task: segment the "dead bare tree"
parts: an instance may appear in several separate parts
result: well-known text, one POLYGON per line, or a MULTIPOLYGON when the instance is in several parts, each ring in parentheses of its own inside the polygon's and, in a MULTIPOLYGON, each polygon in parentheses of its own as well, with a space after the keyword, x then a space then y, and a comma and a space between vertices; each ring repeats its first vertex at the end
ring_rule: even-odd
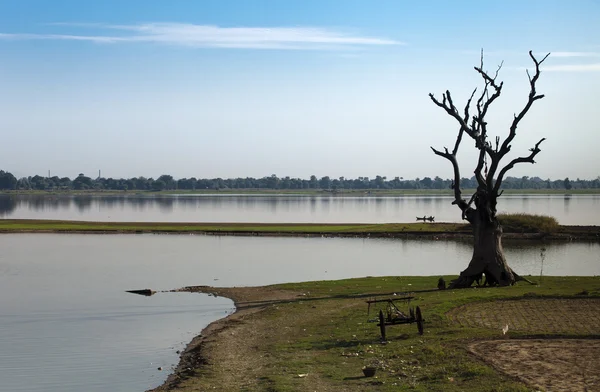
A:
POLYGON ((493 76, 484 70, 482 50, 480 67, 473 67, 482 78, 484 83, 483 88, 474 105, 475 113, 471 115, 472 102, 478 92, 476 88, 468 100, 461 115, 452 99, 450 91, 443 93, 441 103, 433 94, 429 94, 432 101, 455 119, 459 126, 458 134, 451 153, 446 147, 443 152, 431 147, 434 153, 449 160, 453 166, 454 176, 452 187, 454 191, 454 204, 458 206, 462 212, 462 218, 472 225, 474 236, 474 248, 472 258, 467 268, 461 272, 459 278, 450 284, 450 288, 468 287, 484 274, 488 285, 511 285, 522 278, 511 269, 506 261, 502 245, 502 228, 496 216, 497 199, 502 195, 501 185, 506 173, 519 163, 535 163, 534 158, 540 151, 539 147, 545 138, 538 141, 530 150, 530 155, 514 158, 501 168, 501 162, 510 151, 516 134, 518 125, 531 108, 534 102, 545 97, 536 91, 536 84, 540 75, 540 65, 545 61, 549 53, 539 61, 530 50, 529 55, 535 65, 535 72, 532 77, 528 71, 530 90, 527 102, 519 113, 515 114, 506 139, 500 144, 500 137, 495 137, 495 146, 488 140, 486 116, 490 107, 501 95, 503 82, 498 83, 497 78, 503 64, 500 64, 493 76), (460 173, 457 158, 457 152, 465 134, 475 141, 475 146, 479 151, 478 160, 474 172, 478 187, 468 202, 463 198, 460 187, 460 173))

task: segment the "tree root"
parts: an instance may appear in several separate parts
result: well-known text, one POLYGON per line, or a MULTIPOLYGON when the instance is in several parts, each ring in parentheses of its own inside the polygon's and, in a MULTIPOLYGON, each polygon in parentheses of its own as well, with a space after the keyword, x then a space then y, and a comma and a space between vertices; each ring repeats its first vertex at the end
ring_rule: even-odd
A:
POLYGON ((469 288, 472 285, 475 280, 476 276, 468 275, 463 275, 461 274, 456 280, 452 280, 448 286, 448 289, 469 288))
POLYGON ((529 280, 526 278, 517 274, 516 272, 512 271, 515 278, 515 282, 524 281, 532 285, 537 285, 537 283, 529 280))
POLYGON ((497 281, 493 275, 491 275, 486 269, 482 272, 473 274, 472 272, 465 274, 466 270, 461 273, 461 274, 456 280, 452 280, 448 286, 448 289, 469 288, 475 282, 477 282, 479 287, 482 275, 483 274, 487 277, 483 285, 484 286, 508 286, 516 284, 518 282, 523 281, 535 286, 537 283, 530 280, 518 274, 512 270, 511 271, 514 277, 514 282, 506 280, 497 281))

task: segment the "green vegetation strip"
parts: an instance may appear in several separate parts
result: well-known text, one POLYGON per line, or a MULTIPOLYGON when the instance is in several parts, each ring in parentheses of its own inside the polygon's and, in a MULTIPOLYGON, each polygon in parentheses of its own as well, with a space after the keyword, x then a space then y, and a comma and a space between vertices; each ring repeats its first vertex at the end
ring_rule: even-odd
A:
MULTIPOLYGON (((522 330, 510 330, 504 336, 501 323, 488 328, 474 323, 455 322, 450 315, 459 306, 478 305, 473 311, 482 319, 494 316, 497 301, 528 300, 528 306, 540 305, 543 312, 561 311, 559 315, 568 319, 569 311, 552 309, 552 303, 545 304, 543 300, 559 298, 571 301, 584 315, 593 298, 600 299, 600 277, 544 277, 541 285, 520 284, 512 287, 451 290, 434 290, 438 277, 368 277, 356 279, 285 284, 272 287, 300 293, 298 299, 274 303, 264 311, 242 323, 234 324, 215 340, 218 352, 219 339, 230 339, 242 333, 245 339, 251 339, 249 350, 238 353, 246 360, 253 361, 251 367, 237 366, 236 381, 230 380, 227 361, 213 361, 195 370, 194 377, 180 384, 181 391, 208 390, 215 385, 226 385, 220 390, 273 391, 304 391, 308 390, 339 391, 530 391, 534 390, 505 375, 466 352, 468 343, 476 340, 537 337, 600 338, 597 320, 583 317, 559 335, 554 335, 553 318, 539 317, 522 330), (399 298, 405 293, 415 296, 409 306, 420 306, 425 320, 425 333, 420 337, 414 324, 387 327, 388 344, 381 344, 378 325, 370 322, 386 304, 373 304, 369 310, 365 300, 375 298, 399 298), (376 378, 362 377, 361 368, 368 365, 377 367, 376 378)), ((396 305, 408 314, 408 305, 400 301, 396 305)), ((445 276, 447 281, 455 277, 445 276)))
POLYGON ((247 233, 333 234, 346 233, 364 234, 371 233, 397 233, 408 232, 435 233, 468 232, 468 227, 462 224, 444 223, 371 224, 277 224, 255 223, 175 223, 153 222, 148 223, 132 222, 96 222, 74 221, 40 220, 18 220, 0 220, 0 231, 9 232, 109 232, 121 233, 126 232, 166 232, 247 233))
MULTIPOLYGON (((99 222, 54 220, 0 219, 0 232, 64 232, 117 233, 192 233, 225 234, 280 235, 381 236, 396 237, 406 235, 414 235, 467 236, 471 234, 471 229, 467 224, 453 223, 424 223, 350 224, 271 223, 181 223, 159 222, 99 222)), ((553 217, 523 214, 500 214, 499 219, 505 233, 517 238, 547 238, 594 240, 600 239, 600 226, 560 226, 553 217), (526 234, 534 234, 534 237, 527 237, 526 234)))

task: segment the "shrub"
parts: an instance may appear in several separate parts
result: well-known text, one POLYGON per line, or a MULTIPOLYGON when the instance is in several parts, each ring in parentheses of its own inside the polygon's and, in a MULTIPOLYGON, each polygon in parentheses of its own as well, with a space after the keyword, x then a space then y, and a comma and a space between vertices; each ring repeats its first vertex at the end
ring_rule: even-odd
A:
POLYGON ((506 232, 546 233, 551 233, 557 231, 559 227, 559 223, 554 217, 542 215, 527 214, 523 213, 509 214, 502 213, 504 214, 498 214, 498 220, 506 232))

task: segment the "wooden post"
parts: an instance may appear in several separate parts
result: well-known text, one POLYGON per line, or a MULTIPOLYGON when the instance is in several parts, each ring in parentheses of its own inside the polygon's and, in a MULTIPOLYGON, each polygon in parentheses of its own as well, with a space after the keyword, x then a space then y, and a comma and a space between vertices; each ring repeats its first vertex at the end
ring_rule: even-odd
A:
POLYGON ((379 312, 379 323, 381 335, 382 340, 385 341, 386 341, 386 337, 385 322, 382 309, 379 312))

